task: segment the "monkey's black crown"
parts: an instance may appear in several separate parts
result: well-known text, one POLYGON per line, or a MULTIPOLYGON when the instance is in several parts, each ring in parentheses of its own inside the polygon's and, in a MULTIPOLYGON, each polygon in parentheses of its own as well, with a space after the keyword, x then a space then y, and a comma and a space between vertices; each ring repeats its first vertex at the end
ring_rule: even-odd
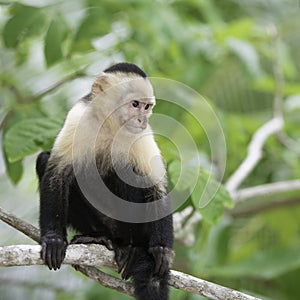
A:
POLYGON ((114 65, 104 70, 105 73, 114 73, 118 72, 125 73, 133 73, 145 78, 147 77, 146 73, 137 66, 135 64, 123 62, 114 65))

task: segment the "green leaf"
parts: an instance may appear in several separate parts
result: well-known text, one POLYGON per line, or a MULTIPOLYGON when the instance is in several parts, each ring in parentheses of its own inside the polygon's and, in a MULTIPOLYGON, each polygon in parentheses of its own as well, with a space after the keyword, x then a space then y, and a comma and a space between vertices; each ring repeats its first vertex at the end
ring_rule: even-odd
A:
POLYGON ((176 160, 171 162, 168 166, 168 173, 173 186, 177 189, 175 190, 182 191, 189 190, 194 187, 192 186, 195 181, 195 179, 199 173, 199 167, 191 166, 185 166, 185 168, 184 169, 179 160, 176 160))
POLYGON ((231 37, 227 39, 227 44, 229 48, 241 61, 245 66, 249 73, 255 77, 256 78, 260 78, 263 76, 263 72, 261 68, 258 54, 255 48, 247 41, 234 38, 231 37))
POLYGON ((223 214, 224 212, 224 207, 233 207, 233 201, 225 188, 222 184, 218 182, 208 173, 201 169, 200 175, 196 186, 191 196, 192 198, 192 202, 196 210, 198 210, 206 221, 212 224, 216 224, 223 214))
POLYGON ((24 6, 16 3, 14 11, 13 9, 14 14, 12 16, 7 22, 4 27, 3 32, 3 39, 6 47, 11 48, 16 47, 21 41, 27 37, 35 35, 42 31, 45 22, 45 18, 41 10, 37 8, 28 6, 24 6))
POLYGON ((84 52, 93 49, 91 42, 92 39, 98 38, 104 35, 109 33, 110 29, 111 20, 109 21, 107 17, 102 8, 93 8, 88 10, 85 17, 79 27, 77 31, 73 40, 73 44, 72 51, 84 52))
POLYGON ((27 156, 37 152, 40 148, 49 150, 49 145, 53 145, 52 144, 62 124, 56 120, 52 119, 42 118, 35 118, 33 119, 23 120, 11 126, 5 134, 4 137, 4 149, 9 163, 17 162, 27 156))
POLYGON ((44 51, 46 60, 48 67, 52 65, 58 61, 63 57, 62 45, 64 38, 64 33, 63 26, 56 20, 54 20, 51 22, 45 37, 45 46, 44 51))
POLYGON ((11 181, 14 185, 18 184, 22 177, 23 173, 23 167, 22 160, 21 160, 11 163, 6 159, 5 160, 6 168, 6 172, 11 181))

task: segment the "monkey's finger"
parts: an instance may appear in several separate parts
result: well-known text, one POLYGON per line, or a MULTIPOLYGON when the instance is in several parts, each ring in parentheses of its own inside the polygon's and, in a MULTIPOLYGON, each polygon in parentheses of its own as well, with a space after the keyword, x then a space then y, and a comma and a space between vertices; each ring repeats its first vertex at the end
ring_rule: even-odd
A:
POLYGON ((162 259, 162 262, 158 271, 158 274, 159 276, 163 276, 167 271, 169 266, 168 261, 166 259, 162 259))
POLYGON ((126 268, 127 260, 128 255, 125 256, 127 257, 123 257, 123 258, 119 260, 118 267, 118 273, 122 274, 125 268, 126 268))
POLYGON ((132 245, 128 245, 130 246, 119 248, 117 248, 115 252, 116 254, 116 259, 118 266, 118 273, 122 274, 123 270, 126 266, 131 250, 132 245))
POLYGON ((163 263, 163 259, 162 254, 158 254, 156 260, 155 266, 155 270, 154 272, 155 274, 159 274, 161 267, 163 263))
POLYGON ((64 247, 61 247, 57 249, 56 258, 57 262, 56 260, 56 265, 57 269, 60 269, 62 263, 64 258, 64 247))
POLYGON ((56 248, 56 256, 55 254, 56 262, 56 268, 59 269, 60 269, 62 263, 65 257, 66 253, 67 246, 67 242, 65 241, 59 240, 55 248, 56 248))
POLYGON ((51 271, 53 269, 52 258, 52 244, 48 244, 47 247, 46 255, 46 259, 45 261, 48 266, 48 267, 51 271))
POLYGON ((62 263, 66 255, 67 245, 68 245, 66 241, 64 241, 64 247, 62 249, 62 259, 61 261, 62 263))
POLYGON ((127 262, 126 266, 123 271, 122 274, 122 278, 125 280, 129 279, 129 278, 131 275, 132 266, 134 262, 135 256, 137 252, 137 248, 135 247, 133 247, 130 252, 127 262))
POLYGON ((107 249, 112 251, 113 250, 114 250, 112 242, 110 239, 105 239, 103 242, 104 246, 105 245, 107 249))
POLYGON ((52 244, 51 247, 52 248, 51 255, 51 260, 52 266, 55 271, 58 269, 58 263, 59 265, 58 260, 58 248, 56 244, 52 244))
POLYGON ((44 241, 41 246, 42 246, 41 255, 42 260, 45 262, 46 262, 46 257, 47 245, 44 241))
POLYGON ((155 268, 154 273, 157 274, 159 273, 160 268, 163 261, 163 247, 158 246, 158 247, 153 248, 151 252, 154 258, 155 264, 155 268))

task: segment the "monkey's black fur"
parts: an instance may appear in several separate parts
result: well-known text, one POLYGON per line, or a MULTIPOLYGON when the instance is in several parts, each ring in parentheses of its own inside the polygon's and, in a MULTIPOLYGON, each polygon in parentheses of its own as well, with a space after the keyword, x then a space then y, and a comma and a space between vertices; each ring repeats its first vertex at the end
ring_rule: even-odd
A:
POLYGON ((145 78, 147 77, 146 73, 134 64, 128 63, 122 62, 124 63, 119 63, 112 66, 103 71, 106 73, 112 73, 116 72, 125 73, 133 73, 145 78))
MULTIPOLYGON (((101 175, 102 180, 112 193, 126 201, 138 203, 152 202, 162 197, 166 199, 164 207, 170 214, 160 220, 144 223, 130 223, 116 220, 103 214, 92 206, 87 200, 81 191, 76 180, 72 165, 65 165, 61 171, 57 171, 58 157, 48 162, 51 155, 49 152, 41 152, 37 159, 36 170, 39 178, 40 200, 40 220, 42 257, 50 269, 59 269, 64 258, 67 245, 66 232, 68 226, 72 227, 81 234, 74 237, 71 243, 98 243, 106 245, 108 249, 115 251, 115 258, 118 265, 119 271, 124 279, 132 278, 134 284, 136 298, 140 300, 168 300, 168 287, 169 269, 173 256, 172 246, 173 242, 173 230, 170 200, 166 194, 168 190, 165 186, 163 191, 156 185, 144 188, 133 186, 123 182, 111 167, 106 173, 101 175)), ((104 72, 116 72, 135 73, 142 77, 147 75, 135 65, 123 63, 109 68, 104 72)), ((126 168, 135 168, 130 163, 119 167, 126 172, 126 168)), ((99 196, 99 202, 105 193, 102 192, 99 196)))

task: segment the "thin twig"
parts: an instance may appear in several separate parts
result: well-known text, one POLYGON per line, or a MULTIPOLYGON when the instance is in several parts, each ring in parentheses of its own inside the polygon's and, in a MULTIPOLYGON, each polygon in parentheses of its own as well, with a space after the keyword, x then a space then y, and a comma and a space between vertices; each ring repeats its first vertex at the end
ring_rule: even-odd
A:
POLYGON ((37 101, 45 96, 50 93, 54 91, 60 87, 68 82, 84 76, 84 73, 82 72, 76 72, 58 82, 55 83, 46 89, 42 91, 41 91, 35 95, 32 95, 34 96, 28 98, 28 102, 33 102, 37 101))

